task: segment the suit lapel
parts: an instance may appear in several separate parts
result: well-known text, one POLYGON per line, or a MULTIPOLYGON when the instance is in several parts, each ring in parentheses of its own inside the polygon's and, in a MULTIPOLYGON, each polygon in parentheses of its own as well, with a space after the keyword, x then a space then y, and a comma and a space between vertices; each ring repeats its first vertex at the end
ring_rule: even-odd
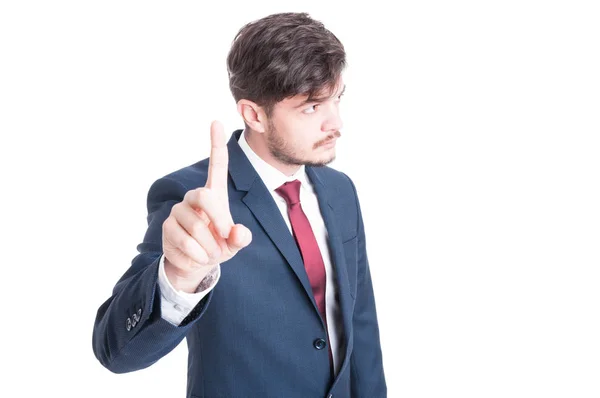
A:
POLYGON ((259 180, 260 184, 256 182, 244 198, 243 201, 252 212, 277 247, 288 262, 299 280, 312 303, 317 315, 318 313, 318 308, 314 300, 311 287, 305 269, 301 254, 293 237, 283 219, 280 212, 264 184, 259 180))
POLYGON ((233 134, 228 144, 229 160, 229 172, 237 189, 247 192, 242 200, 259 222, 278 249, 286 259, 305 291, 308 299, 312 302, 315 312, 319 316, 318 310, 299 249, 282 216, 280 211, 268 190, 239 146, 238 141, 242 130, 237 130, 233 134))
POLYGON ((327 189, 323 179, 319 175, 321 170, 310 167, 306 167, 307 174, 313 183, 317 195, 322 216, 328 232, 328 239, 329 249, 332 256, 332 263, 335 270, 339 301, 343 320, 344 334, 344 345, 346 352, 344 359, 344 363, 347 356, 348 342, 349 333, 351 332, 352 300, 350 295, 349 280, 341 233, 338 227, 331 198, 334 193, 327 189))
MULTIPOLYGON (((229 162, 229 171, 236 189, 247 192, 242 200, 254 215, 271 239, 288 262, 304 289, 308 299, 312 302, 316 315, 319 316, 318 308, 314 299, 312 291, 299 249, 271 195, 237 142, 243 130, 236 130, 228 142, 229 162)), ((352 305, 348 280, 348 276, 341 234, 338 227, 330 197, 335 193, 330 193, 318 169, 306 166, 306 172, 313 185, 316 192, 321 213, 329 236, 328 242, 333 264, 336 271, 336 278, 343 319, 345 348, 348 349, 348 335, 351 330, 351 321, 352 305)))

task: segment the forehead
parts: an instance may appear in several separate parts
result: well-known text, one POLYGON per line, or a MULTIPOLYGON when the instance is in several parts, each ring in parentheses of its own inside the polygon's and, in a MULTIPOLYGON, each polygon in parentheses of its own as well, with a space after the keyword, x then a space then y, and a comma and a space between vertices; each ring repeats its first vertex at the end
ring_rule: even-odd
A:
POLYGON ((342 77, 340 77, 336 83, 335 87, 331 88, 326 88, 322 90, 309 102, 308 99, 309 99, 308 95, 302 94, 295 95, 295 96, 286 98, 278 103, 277 106, 280 106, 284 108, 294 109, 307 103, 317 102, 321 102, 326 100, 329 98, 333 98, 340 94, 340 93, 345 87, 342 77))

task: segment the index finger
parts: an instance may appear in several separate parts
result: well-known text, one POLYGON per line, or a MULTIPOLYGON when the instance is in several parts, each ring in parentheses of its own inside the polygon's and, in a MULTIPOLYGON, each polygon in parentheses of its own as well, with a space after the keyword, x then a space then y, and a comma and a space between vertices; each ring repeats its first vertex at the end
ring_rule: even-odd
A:
POLYGON ((223 127, 221 123, 217 121, 213 121, 211 125, 211 152, 209 161, 208 178, 206 185, 206 187, 216 191, 220 191, 225 194, 227 190, 228 160, 228 151, 223 127))

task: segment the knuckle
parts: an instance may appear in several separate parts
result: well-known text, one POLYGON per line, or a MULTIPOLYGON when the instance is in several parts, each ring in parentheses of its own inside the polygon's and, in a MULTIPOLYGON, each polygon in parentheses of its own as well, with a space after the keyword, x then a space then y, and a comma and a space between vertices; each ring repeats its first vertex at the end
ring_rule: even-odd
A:
POLYGON ((199 201, 202 194, 202 187, 201 187, 187 191, 184 197, 184 201, 192 204, 196 204, 199 201))
POLYGON ((214 249, 206 252, 211 261, 214 261, 219 259, 221 255, 221 250, 218 248, 214 249))
POLYGON ((199 187, 194 190, 194 191, 197 197, 203 197, 208 192, 208 188, 204 187, 199 187))
POLYGON ((182 202, 178 203, 179 204, 183 202, 193 202, 195 193, 195 190, 190 190, 185 193, 184 197, 182 202))
POLYGON ((210 188, 206 187, 203 187, 201 193, 199 193, 200 197, 200 200, 205 203, 212 200, 215 196, 215 191, 210 188))
POLYGON ((167 219, 168 220, 174 217, 176 217, 177 214, 180 210, 180 204, 176 204, 171 208, 169 216, 167 219))
POLYGON ((188 255, 193 252, 195 242, 192 238, 188 236, 184 236, 180 241, 179 248, 187 255, 188 255))
POLYGON ((185 210, 185 205, 181 203, 178 203, 173 206, 171 210, 170 218, 174 219, 172 220, 174 221, 180 219, 185 210))
POLYGON ((193 237, 198 239, 205 235, 205 232, 206 226, 203 222, 197 221, 196 221, 191 224, 190 231, 190 233, 193 237))
POLYGON ((171 234, 173 230, 173 219, 170 215, 163 223, 162 225, 163 235, 171 234))

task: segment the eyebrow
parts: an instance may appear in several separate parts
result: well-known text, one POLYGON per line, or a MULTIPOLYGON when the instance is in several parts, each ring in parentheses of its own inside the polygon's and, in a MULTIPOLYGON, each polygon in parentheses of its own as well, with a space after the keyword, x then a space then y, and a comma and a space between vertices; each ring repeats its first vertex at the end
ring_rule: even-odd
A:
MULTIPOLYGON (((331 97, 327 97, 315 98, 311 99, 309 98, 303 101, 298 105, 294 107, 296 109, 304 106, 310 103, 322 103, 328 99, 333 97, 332 95, 331 97)), ((341 92, 338 96, 339 96, 343 95, 346 89, 346 85, 345 84, 341 92)))

